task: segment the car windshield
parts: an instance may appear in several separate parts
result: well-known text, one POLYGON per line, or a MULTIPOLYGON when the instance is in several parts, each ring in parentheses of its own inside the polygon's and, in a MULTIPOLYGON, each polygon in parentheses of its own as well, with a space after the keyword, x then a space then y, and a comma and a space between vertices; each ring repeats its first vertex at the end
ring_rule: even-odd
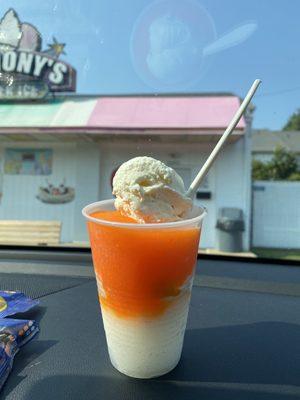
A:
MULTIPOLYGON (((296 45, 300 38, 300 2, 279 0, 275 2, 256 0, 250 2, 203 0, 96 0, 45 0, 1 0, 0 10, 0 246, 37 246, 41 248, 90 248, 85 219, 81 213, 82 207, 100 200, 111 199, 113 178, 121 165, 134 157, 149 156, 161 161, 181 175, 186 190, 223 134, 254 80, 263 80, 249 106, 195 194, 194 204, 205 207, 207 211, 201 235, 200 253, 212 255, 300 259, 300 101, 300 56, 296 45)), ((156 191, 150 201, 158 200, 156 191)))

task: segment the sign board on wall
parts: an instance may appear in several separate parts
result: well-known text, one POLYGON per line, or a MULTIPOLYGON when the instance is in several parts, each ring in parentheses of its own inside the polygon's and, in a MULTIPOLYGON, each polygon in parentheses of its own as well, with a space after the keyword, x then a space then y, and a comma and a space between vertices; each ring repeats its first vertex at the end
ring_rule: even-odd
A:
POLYGON ((21 21, 18 15, 14 9, 9 9, 0 21, 0 100, 26 100, 39 99, 45 97, 48 93, 76 91, 76 72, 74 68, 59 58, 64 52, 65 44, 59 42, 53 37, 53 43, 49 44, 47 49, 43 49, 42 36, 36 27, 29 23, 21 21))
POLYGON ((53 151, 50 149, 6 149, 5 156, 4 173, 11 175, 50 175, 52 172, 52 167, 53 151))

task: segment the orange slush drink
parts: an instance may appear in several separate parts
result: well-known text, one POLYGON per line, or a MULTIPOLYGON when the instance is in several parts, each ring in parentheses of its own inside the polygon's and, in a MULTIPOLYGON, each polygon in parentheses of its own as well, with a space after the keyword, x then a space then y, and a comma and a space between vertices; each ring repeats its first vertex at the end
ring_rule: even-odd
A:
POLYGON ((139 378, 149 378, 165 374, 176 366, 180 358, 181 354, 199 242, 201 223, 205 213, 203 209, 194 206, 192 213, 193 217, 184 221, 155 224, 137 224, 131 217, 123 216, 114 209, 113 200, 91 204, 84 209, 83 213, 88 219, 88 227, 104 325, 110 358, 115 368, 126 375, 139 378))

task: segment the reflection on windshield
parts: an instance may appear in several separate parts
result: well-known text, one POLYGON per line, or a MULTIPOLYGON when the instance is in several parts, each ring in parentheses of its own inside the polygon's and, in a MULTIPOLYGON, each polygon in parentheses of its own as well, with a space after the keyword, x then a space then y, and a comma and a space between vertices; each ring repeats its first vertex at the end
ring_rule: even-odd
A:
POLYGON ((208 212, 201 235, 201 251, 210 254, 277 257, 298 259, 300 254, 299 233, 300 154, 299 79, 299 60, 294 44, 300 36, 298 19, 300 4, 278 1, 271 9, 254 0, 249 4, 231 0, 227 6, 204 0, 135 0, 128 4, 121 1, 48 1, 2 0, 0 11, 0 244, 75 246, 89 246, 86 227, 80 211, 88 203, 112 197, 112 180, 120 165, 133 157, 150 156, 162 161, 178 172, 187 188, 224 132, 254 78, 261 78, 263 83, 252 103, 196 194, 195 204, 204 206, 208 212))
POLYGON ((135 24, 131 38, 131 55, 134 66, 139 76, 152 88, 169 90, 174 88, 179 89, 185 89, 198 82, 205 72, 210 62, 210 56, 245 41, 256 29, 256 23, 252 22, 243 24, 218 37, 213 19, 206 9, 198 2, 187 0, 182 1, 176 0, 164 0, 158 2, 154 2, 144 9, 135 24))

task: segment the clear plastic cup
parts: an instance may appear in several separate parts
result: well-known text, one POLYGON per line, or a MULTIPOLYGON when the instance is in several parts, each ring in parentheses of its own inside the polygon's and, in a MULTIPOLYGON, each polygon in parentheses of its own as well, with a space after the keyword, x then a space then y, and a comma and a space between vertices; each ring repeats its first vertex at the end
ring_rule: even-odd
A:
POLYGON ((114 210, 114 200, 107 200, 88 205, 82 211, 87 220, 100 303, 110 359, 114 367, 122 373, 135 378, 150 378, 162 375, 172 370, 177 364, 181 355, 199 243, 202 222, 207 211, 194 205, 187 219, 170 223, 142 224, 114 222, 93 217, 91 213, 114 210))

